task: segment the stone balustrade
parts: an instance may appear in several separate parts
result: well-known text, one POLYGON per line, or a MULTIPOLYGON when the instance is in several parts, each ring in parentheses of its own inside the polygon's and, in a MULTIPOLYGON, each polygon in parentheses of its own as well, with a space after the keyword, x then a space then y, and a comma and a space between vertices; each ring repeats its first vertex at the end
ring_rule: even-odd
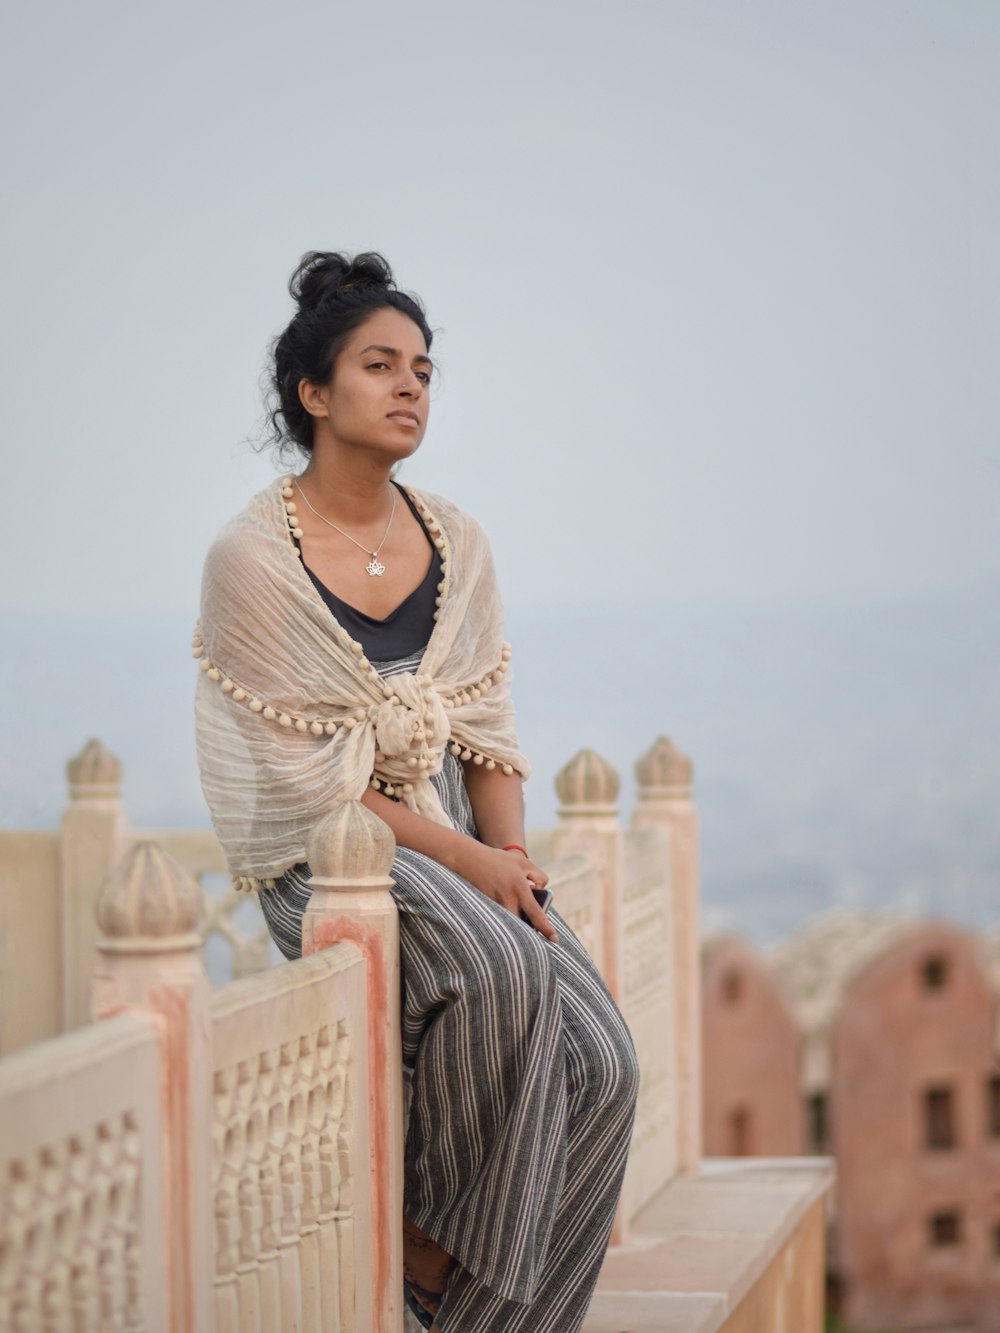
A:
POLYGON ((0 1254, 0 1327, 15 1333, 116 1329, 278 1333, 400 1333, 401 1323, 402 1110, 397 921, 387 874, 396 848, 388 828, 357 802, 333 811, 314 832, 309 852, 318 876, 304 935, 305 957, 211 990, 201 957, 202 889, 155 842, 136 842, 107 880, 96 903, 97 961, 91 985, 94 1022, 0 1060, 0 1254))
MULTIPOLYGON (((0 875, 4 876, 0 1001, 4 1058, 0 1063, 0 1167, 7 1173, 0 1211, 0 1328, 53 1330, 107 1327, 265 1333, 401 1333, 402 1094, 400 1045, 398 923, 389 888, 394 845, 390 830, 359 803, 344 803, 316 826, 307 852, 314 875, 300 961, 269 966, 260 925, 241 931, 230 920, 248 899, 208 896, 203 882, 225 868, 210 835, 167 830, 153 839, 130 832, 120 800, 121 764, 94 741, 70 765, 71 800, 58 833, 0 835, 0 875), (209 927, 231 943, 237 979, 212 990, 201 955, 209 927), (50 968, 16 946, 24 937, 44 946, 50 968)), ((662 739, 637 763, 638 805, 628 828, 619 819, 617 773, 595 752, 582 750, 558 774, 559 818, 556 828, 529 836, 532 851, 543 858, 562 913, 598 963, 634 1034, 642 1075, 636 1133, 609 1259, 588 1329, 621 1328, 616 1273, 646 1291, 628 1256, 654 1253, 650 1225, 675 1234, 712 1204, 702 1241, 713 1243, 729 1198, 769 1197, 767 1181, 707 1173, 701 1160, 696 824, 689 759, 662 739)), ((794 1254, 795 1260, 728 1267, 722 1260, 696 1302, 670 1303, 685 1281, 677 1272, 630 1306, 639 1330, 673 1328, 663 1310, 697 1312, 703 1333, 753 1328, 768 1303, 795 1310, 800 1333, 821 1328, 822 1170, 785 1180, 783 1213, 752 1233, 759 1255, 794 1254)))

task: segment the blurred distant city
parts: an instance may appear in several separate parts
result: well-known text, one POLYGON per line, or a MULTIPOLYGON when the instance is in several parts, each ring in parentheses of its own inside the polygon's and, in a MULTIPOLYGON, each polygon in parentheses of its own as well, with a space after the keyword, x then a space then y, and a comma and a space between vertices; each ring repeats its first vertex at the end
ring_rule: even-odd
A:
MULTIPOLYGON (((510 608, 507 632, 514 646, 515 692, 522 742, 536 768, 527 788, 529 825, 548 826, 555 815, 554 773, 584 743, 619 767, 624 808, 632 805, 631 759, 664 733, 693 757, 702 831, 702 917, 706 929, 733 928, 757 944, 769 944, 815 914, 836 907, 885 908, 984 927, 1000 918, 1000 674, 1000 600, 987 587, 960 600, 775 610, 652 608, 647 616, 596 605, 591 612, 510 608)), ((65 796, 64 764, 90 736, 97 736, 125 761, 125 805, 137 826, 208 826, 195 764, 191 704, 195 668, 187 650, 194 617, 52 618, 19 613, 6 619, 20 650, 3 661, 3 694, 8 703, 0 729, 0 824, 15 829, 56 824, 65 796)))

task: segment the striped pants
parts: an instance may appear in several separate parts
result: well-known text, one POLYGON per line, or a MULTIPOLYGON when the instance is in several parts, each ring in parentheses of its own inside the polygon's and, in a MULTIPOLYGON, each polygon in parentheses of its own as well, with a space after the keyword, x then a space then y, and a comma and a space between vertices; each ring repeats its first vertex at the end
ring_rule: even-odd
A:
MULTIPOLYGON (((436 1322, 447 1333, 574 1333, 583 1322, 600 1269, 621 1187, 638 1090, 638 1068, 628 1029, 589 956, 555 910, 549 914, 560 938, 555 945, 452 872, 422 854, 399 848, 391 871, 400 923, 403 1055, 412 1086, 405 1152, 404 1213, 457 1260, 436 1322)), ((300 865, 259 896, 270 928, 286 958, 300 954, 302 912, 308 899, 308 866, 300 865)), ((459 827, 471 822, 459 763, 452 761, 438 787, 459 827)))

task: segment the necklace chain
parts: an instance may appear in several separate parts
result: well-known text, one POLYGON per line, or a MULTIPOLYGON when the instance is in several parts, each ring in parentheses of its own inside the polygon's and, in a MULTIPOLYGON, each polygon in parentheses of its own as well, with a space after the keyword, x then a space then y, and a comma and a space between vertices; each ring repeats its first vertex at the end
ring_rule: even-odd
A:
POLYGON ((396 488, 392 487, 390 515, 381 540, 375 550, 371 550, 322 514, 312 505, 296 478, 295 486, 308 508, 313 512, 315 516, 345 537, 371 557, 370 561, 366 568, 369 576, 380 576, 384 574, 386 568, 377 558, 386 540, 394 517, 396 505, 396 488))

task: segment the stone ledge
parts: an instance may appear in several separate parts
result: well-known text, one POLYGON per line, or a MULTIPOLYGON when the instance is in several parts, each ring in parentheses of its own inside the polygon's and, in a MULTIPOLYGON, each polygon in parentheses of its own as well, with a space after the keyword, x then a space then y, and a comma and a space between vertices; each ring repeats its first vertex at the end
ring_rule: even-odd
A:
POLYGON ((697 1172, 674 1180, 644 1208, 632 1224, 629 1243, 609 1250, 582 1333, 717 1333, 793 1234, 810 1209, 829 1189, 833 1180, 833 1162, 827 1158, 740 1158, 703 1160, 697 1172))

